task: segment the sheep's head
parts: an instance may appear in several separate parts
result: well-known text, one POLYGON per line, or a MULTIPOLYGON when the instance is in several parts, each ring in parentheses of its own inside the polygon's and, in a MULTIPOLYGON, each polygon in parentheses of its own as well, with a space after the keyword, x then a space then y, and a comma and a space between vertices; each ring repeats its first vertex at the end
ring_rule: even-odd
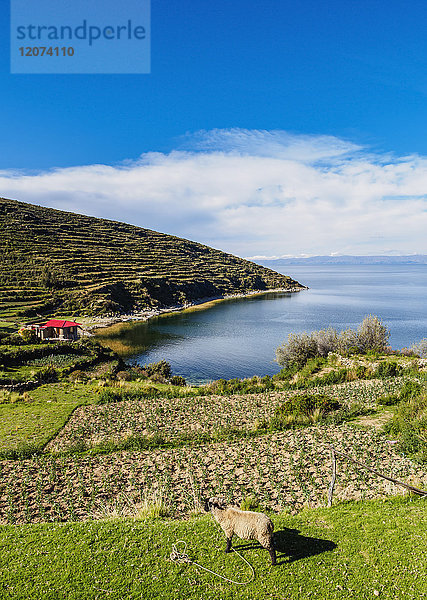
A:
POLYGON ((208 499, 205 499, 204 505, 204 509, 207 513, 208 512, 213 508, 218 508, 216 509, 224 510, 226 507, 226 503, 224 499, 217 497, 212 497, 208 499))

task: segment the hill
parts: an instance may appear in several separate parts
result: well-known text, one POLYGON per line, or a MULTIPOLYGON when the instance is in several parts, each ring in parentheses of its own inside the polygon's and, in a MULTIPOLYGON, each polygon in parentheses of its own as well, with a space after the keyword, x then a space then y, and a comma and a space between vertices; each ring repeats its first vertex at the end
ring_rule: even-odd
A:
POLYGON ((71 213, 0 198, 1 279, 0 296, 0 308, 3 318, 36 316, 61 312, 93 315, 112 313, 126 313, 152 307, 170 306, 207 298, 261 290, 303 288, 300 284, 288 277, 251 262, 195 242, 124 223, 71 213))

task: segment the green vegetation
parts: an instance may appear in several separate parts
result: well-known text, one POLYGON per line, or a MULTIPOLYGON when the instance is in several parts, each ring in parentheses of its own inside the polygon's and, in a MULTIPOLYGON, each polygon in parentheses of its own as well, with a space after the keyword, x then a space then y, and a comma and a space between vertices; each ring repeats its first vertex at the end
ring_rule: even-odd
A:
POLYGON ((343 598, 369 600, 373 598, 417 600, 427 594, 425 572, 427 567, 425 501, 406 497, 392 500, 341 504, 328 509, 306 509, 297 515, 273 515, 279 565, 272 568, 269 564, 267 552, 251 541, 234 542, 240 553, 254 566, 256 579, 247 586, 236 586, 200 569, 196 565, 173 563, 169 558, 174 542, 184 540, 191 560, 238 582, 250 579, 250 570, 236 554, 224 554, 225 538, 210 516, 194 517, 187 521, 115 519, 79 523, 3 526, 0 530, 0 588, 4 600, 52 600, 59 598, 94 600, 98 598, 108 598, 112 600, 161 598, 165 600, 187 599, 262 600, 269 598, 336 600, 343 598))
POLYGON ((45 445, 65 424, 76 407, 94 401, 95 387, 75 384, 75 385, 64 383, 44 385, 28 393, 21 395, 7 393, 2 396, 3 401, 0 405, 0 458, 16 458, 28 456, 41 451, 45 445))
POLYGON ((427 377, 425 360, 410 353, 370 350, 360 354, 330 352, 286 365, 278 375, 220 381, 193 387, 174 374, 166 361, 141 366, 124 364, 114 353, 90 341, 57 344, 39 343, 10 336, 0 350, 2 368, 15 383, 30 372, 35 384, 0 390, 0 596, 5 599, 108 598, 308 598, 419 598, 427 592, 423 577, 426 540, 425 499, 397 496, 402 490, 345 459, 340 459, 332 509, 324 509, 330 478, 330 445, 381 472, 426 490, 427 486, 427 377), (168 560, 174 542, 185 540, 192 559, 235 580, 248 580, 249 574, 236 555, 224 555, 224 538, 209 516, 199 516, 203 498, 218 495, 246 510, 269 512, 275 524, 279 566, 272 569, 265 552, 252 542, 234 542, 256 569, 256 581, 243 588, 229 584, 190 565, 176 564, 168 560))
POLYGON ((395 409, 392 420, 386 426, 386 431, 390 434, 398 437, 399 447, 401 451, 411 456, 416 460, 420 462, 427 462, 427 392, 425 391, 417 395, 407 396, 406 399, 398 403, 395 409))
MULTIPOLYGON (((7 344, 0 345, 0 385, 6 385, 29 381, 54 381, 61 377, 67 375, 74 370, 87 368, 103 361, 111 361, 115 356, 112 351, 89 338, 84 338, 77 342, 53 342, 33 343, 7 344)), ((17 341, 13 336, 13 342, 17 341)))
POLYGON ((330 353, 337 352, 344 355, 353 354, 366 354, 370 352, 383 352, 387 349, 389 336, 389 332, 377 316, 370 315, 363 320, 357 330, 347 329, 339 333, 333 328, 301 334, 290 334, 287 343, 277 348, 276 355, 278 363, 285 367, 297 366, 302 368, 308 360, 317 357, 326 357, 330 353))
POLYGON ((153 307, 180 305, 199 299, 260 290, 298 288, 302 286, 290 278, 250 262, 197 243, 123 223, 74 214, 0 198, 0 236, 2 245, 0 303, 2 323, 14 323, 18 320, 27 321, 37 316, 54 314, 93 315, 131 312, 153 307))
POLYGON ((281 429, 297 425, 305 425, 319 422, 332 412, 337 411, 341 408, 341 404, 336 400, 324 394, 310 394, 306 393, 292 396, 286 399, 284 403, 277 406, 274 416, 271 422, 271 426, 281 429))

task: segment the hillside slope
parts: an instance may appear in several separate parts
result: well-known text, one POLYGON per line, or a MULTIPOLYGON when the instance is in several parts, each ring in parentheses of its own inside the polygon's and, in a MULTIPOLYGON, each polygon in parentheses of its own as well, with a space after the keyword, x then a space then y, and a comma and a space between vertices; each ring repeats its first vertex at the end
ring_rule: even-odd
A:
POLYGON ((124 223, 71 213, 0 198, 1 281, 0 292, 0 310, 4 318, 16 316, 25 317, 62 312, 88 314, 124 313, 151 307, 170 306, 209 297, 215 297, 258 290, 302 288, 299 283, 270 269, 201 244, 124 223))

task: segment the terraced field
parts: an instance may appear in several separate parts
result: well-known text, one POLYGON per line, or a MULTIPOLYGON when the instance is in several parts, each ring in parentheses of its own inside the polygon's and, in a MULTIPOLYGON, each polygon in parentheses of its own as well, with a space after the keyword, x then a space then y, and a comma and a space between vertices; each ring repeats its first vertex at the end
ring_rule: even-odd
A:
POLYGON ((198 299, 269 289, 300 289, 302 286, 290 278, 237 257, 194 242, 123 223, 79 215, 0 198, 1 281, 0 288, 0 311, 3 320, 56 313, 60 310, 80 314, 99 314, 131 312, 150 307, 180 305, 198 299))
MULTIPOLYGON (((277 512, 284 510, 295 512, 306 506, 324 506, 330 477, 330 444, 385 474, 427 488, 427 469, 401 454, 392 439, 388 439, 377 427, 374 416, 372 425, 366 419, 363 426, 351 421, 339 424, 324 422, 288 430, 258 429, 259 420, 268 419, 285 399, 301 392, 288 390, 261 394, 154 399, 98 404, 97 384, 48 384, 30 393, 40 414, 46 401, 46 424, 51 430, 51 441, 27 459, 0 461, 0 523, 82 520, 113 514, 128 514, 149 498, 160 497, 167 499, 167 509, 171 515, 180 516, 199 510, 204 496, 223 494, 230 502, 239 504, 246 498, 257 498, 264 508, 277 512), (130 436, 155 436, 161 434, 166 443, 146 448, 122 450, 113 445, 130 436), (228 438, 215 438, 215 432, 226 426, 232 430, 228 438), (68 413, 68 422, 58 431, 57 422, 65 420, 68 413), (96 446, 101 443, 112 443, 106 450, 96 446)), ((399 391, 405 383, 405 377, 362 381, 322 387, 322 391, 349 407, 357 405, 360 412, 378 411, 385 417, 387 410, 376 401, 383 395, 399 391)), ((382 497, 399 492, 399 488, 347 462, 339 461, 335 500, 348 500, 382 497)), ((19 404, 2 406, 6 414, 15 411, 19 404)), ((32 398, 26 398, 25 413, 31 415, 32 398)))
MULTIPOLYGON (((89 449, 103 443, 118 443, 129 438, 143 436, 148 437, 161 435, 166 442, 173 443, 185 436, 189 438, 204 435, 213 436, 216 432, 231 428, 246 432, 257 431, 263 422, 268 422, 273 418, 276 408, 288 397, 305 392, 283 392, 276 391, 257 394, 222 396, 217 395, 176 398, 152 399, 125 401, 102 405, 83 406, 76 410, 64 429, 48 444, 47 449, 55 452, 72 450, 77 445, 81 448, 89 449)), ((402 386, 404 378, 394 378, 386 380, 359 381, 330 386, 327 392, 343 405, 349 408, 357 404, 367 410, 375 408, 377 399, 385 395, 397 392, 402 386)), ((323 392, 323 388, 311 388, 312 393, 323 392)))

